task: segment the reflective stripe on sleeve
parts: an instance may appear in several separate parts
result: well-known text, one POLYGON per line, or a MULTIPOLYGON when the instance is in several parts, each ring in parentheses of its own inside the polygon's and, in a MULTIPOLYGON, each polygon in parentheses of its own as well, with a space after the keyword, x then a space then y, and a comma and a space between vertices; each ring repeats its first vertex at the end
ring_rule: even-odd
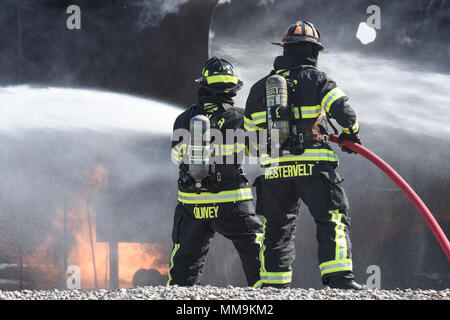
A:
POLYGON ((337 87, 330 91, 322 100, 321 105, 326 111, 328 113, 333 103, 338 99, 342 97, 346 96, 346 95, 341 89, 337 87))
POLYGON ((172 148, 171 157, 174 162, 178 164, 182 162, 182 158, 185 153, 187 145, 188 144, 183 144, 179 143, 172 148))
POLYGON ((255 122, 252 120, 244 116, 244 126, 245 130, 249 131, 253 131, 260 130, 263 128, 257 126, 255 122))
POLYGON ((322 111, 322 107, 321 105, 317 105, 315 106, 305 106, 295 107, 293 108, 294 116, 297 119, 317 118, 321 113, 322 111))
POLYGON ((267 112, 265 111, 260 111, 262 112, 258 112, 251 114, 252 119, 254 124, 261 124, 266 122, 266 120, 267 112))
MULTIPOLYGON (((359 132, 359 125, 358 121, 356 121, 351 128, 351 129, 355 134, 359 132)), ((350 129, 345 127, 341 127, 343 132, 349 134, 351 134, 350 129)))

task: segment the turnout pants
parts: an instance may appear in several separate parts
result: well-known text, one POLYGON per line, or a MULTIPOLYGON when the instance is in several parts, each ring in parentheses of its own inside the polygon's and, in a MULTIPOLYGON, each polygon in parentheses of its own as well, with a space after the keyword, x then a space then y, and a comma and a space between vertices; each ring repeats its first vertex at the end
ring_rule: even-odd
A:
POLYGON ((333 169, 328 169, 311 176, 303 177, 298 177, 293 180, 282 180, 278 179, 264 180, 264 176, 259 177, 255 183, 257 190, 257 205, 256 212, 263 215, 265 219, 264 227, 263 244, 260 252, 261 266, 260 281, 255 287, 266 286, 289 287, 292 279, 292 264, 295 258, 295 251, 294 242, 296 227, 296 222, 300 206, 301 200, 306 204, 317 226, 316 235, 318 243, 318 253, 319 267, 323 282, 326 283, 328 277, 340 274, 353 278, 351 254, 351 244, 349 234, 350 221, 347 210, 349 207, 345 192, 338 184, 343 181, 333 169))
MULTIPOLYGON (((253 286, 259 279, 259 272, 260 268, 259 253, 261 247, 262 229, 262 221, 255 215, 252 201, 233 202, 220 204, 218 215, 220 217, 209 219, 199 219, 199 215, 195 216, 194 206, 179 203, 175 209, 172 237, 174 245, 170 260, 170 265, 167 285, 191 286, 199 283, 199 279, 206 261, 207 254, 213 237, 216 231, 231 240, 239 255, 247 281, 248 286, 253 286)), ((211 211, 210 217, 215 217, 215 212, 211 211)))

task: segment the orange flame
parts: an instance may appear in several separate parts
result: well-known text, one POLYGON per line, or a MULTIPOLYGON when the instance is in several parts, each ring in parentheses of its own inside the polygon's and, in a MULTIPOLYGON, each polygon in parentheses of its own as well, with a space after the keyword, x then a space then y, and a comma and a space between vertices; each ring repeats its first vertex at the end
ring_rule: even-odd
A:
MULTIPOLYGON (((67 259, 67 265, 77 265, 80 269, 81 289, 109 288, 109 248, 108 243, 96 243, 95 208, 89 201, 90 196, 96 192, 106 192, 108 184, 108 171, 104 165, 100 163, 87 178, 87 186, 76 195, 77 200, 71 202, 67 209, 67 229, 73 238, 70 244, 70 252, 67 259)), ((134 274, 140 269, 155 269, 163 275, 168 273, 169 266, 160 262, 163 257, 163 245, 156 243, 119 243, 118 261, 119 265, 119 287, 131 287, 134 274)), ((43 243, 39 245, 34 252, 24 258, 24 262, 39 269, 47 277, 60 278, 63 273, 59 270, 61 266, 52 265, 53 250, 57 239, 61 239, 64 228, 64 209, 59 208, 53 223, 54 232, 48 235, 43 243)))

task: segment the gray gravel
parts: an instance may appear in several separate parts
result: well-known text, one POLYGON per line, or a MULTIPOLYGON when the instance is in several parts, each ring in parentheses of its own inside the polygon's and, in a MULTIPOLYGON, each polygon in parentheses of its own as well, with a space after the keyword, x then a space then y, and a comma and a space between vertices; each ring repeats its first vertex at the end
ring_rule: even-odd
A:
POLYGON ((124 289, 110 290, 105 289, 84 291, 78 290, 64 290, 60 289, 44 290, 0 291, 0 300, 450 300, 450 289, 440 290, 403 289, 389 290, 367 290, 363 291, 328 289, 317 290, 313 289, 277 289, 271 288, 257 289, 227 286, 229 287, 202 286, 185 287, 173 286, 169 287, 163 286, 149 286, 124 289))

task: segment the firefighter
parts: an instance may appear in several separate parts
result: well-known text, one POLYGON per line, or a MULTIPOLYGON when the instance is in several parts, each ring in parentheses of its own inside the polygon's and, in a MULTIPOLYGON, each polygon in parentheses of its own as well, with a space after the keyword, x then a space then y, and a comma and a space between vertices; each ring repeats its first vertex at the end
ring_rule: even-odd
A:
POLYGON ((189 141, 173 135, 172 142, 172 158, 179 166, 178 195, 178 203, 175 210, 172 234, 173 246, 170 262, 167 285, 191 286, 199 283, 199 280, 213 236, 217 232, 231 240, 240 257, 248 286, 252 286, 259 281, 259 270, 260 266, 259 255, 262 233, 262 221, 256 216, 252 202, 253 197, 251 186, 245 176, 245 172, 238 159, 245 153, 245 146, 235 142, 234 137, 227 140, 226 131, 240 129, 244 134, 243 121, 243 109, 234 108, 233 98, 244 83, 238 79, 231 63, 218 57, 212 57, 205 64, 200 78, 196 80, 200 87, 198 91, 199 103, 179 115, 174 124, 174 133, 181 129, 186 131, 192 129, 192 123, 208 126, 218 131, 223 138, 222 143, 212 144, 204 150, 213 152, 213 157, 205 160, 197 168, 190 163, 189 141), (205 173, 199 176, 199 169, 205 173))
MULTIPOLYGON (((272 43, 282 47, 284 51, 282 56, 275 57, 273 72, 253 85, 248 96, 244 116, 244 126, 247 131, 267 129, 269 118, 272 124, 282 120, 289 124, 289 136, 284 142, 265 154, 258 153, 262 173, 255 181, 257 201, 256 206, 256 213, 264 216, 264 228, 263 243, 260 254, 261 264, 260 281, 256 286, 290 287, 292 276, 292 264, 295 258, 294 238, 298 213, 301 200, 305 203, 313 217, 317 227, 318 255, 320 274, 325 287, 360 290, 365 288, 354 280, 349 232, 350 222, 348 211, 349 205, 343 188, 339 185, 343 180, 335 170, 339 159, 328 143, 327 122, 331 123, 327 117, 335 119, 343 129, 338 141, 349 140, 361 144, 357 118, 354 111, 347 102, 347 96, 327 75, 316 68, 318 55, 323 48, 318 30, 310 22, 300 21, 288 27, 280 43, 272 43), (266 108, 266 82, 270 75, 281 75, 286 81, 288 108, 266 108)), ((353 153, 348 149, 343 147, 343 151, 353 153)))

